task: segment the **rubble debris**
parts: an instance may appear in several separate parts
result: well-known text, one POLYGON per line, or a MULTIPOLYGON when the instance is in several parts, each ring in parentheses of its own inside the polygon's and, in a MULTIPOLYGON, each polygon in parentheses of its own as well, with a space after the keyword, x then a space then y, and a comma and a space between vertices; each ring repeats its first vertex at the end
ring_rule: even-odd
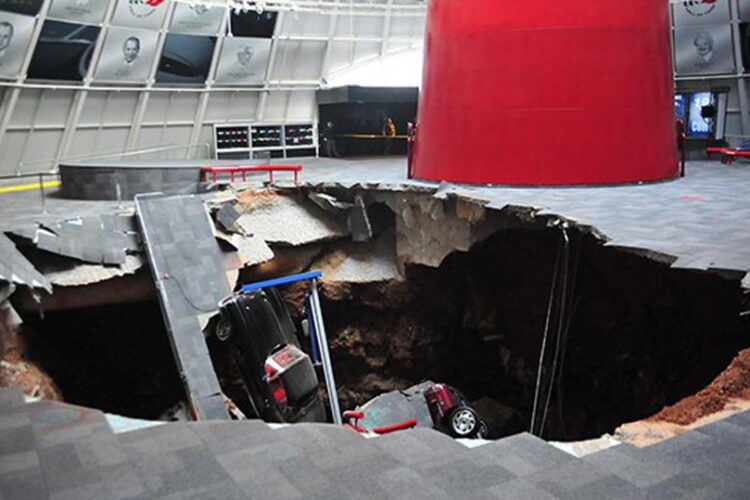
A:
POLYGON ((520 224, 518 220, 506 213, 494 211, 487 213, 485 209, 478 205, 469 206, 469 202, 452 200, 440 200, 428 195, 401 194, 395 197, 394 201, 396 217, 397 253, 400 265, 410 263, 438 267, 447 256, 456 251, 468 251, 476 242, 481 241, 494 232, 520 224))
POLYGON ((8 283, 27 286, 32 289, 42 289, 52 294, 52 285, 49 280, 40 273, 18 250, 13 242, 4 234, 0 233, 0 281, 4 281, 8 283))
POLYGON ((239 229, 236 224, 243 212, 242 208, 237 202, 230 202, 222 205, 220 209, 216 212, 215 217, 216 221, 226 230, 230 232, 238 232, 239 229))
POLYGON ((35 227, 14 230, 13 234, 30 239, 37 248, 56 254, 78 259, 82 261, 97 264, 124 264, 127 252, 134 252, 139 250, 139 243, 132 216, 118 216, 107 214, 97 216, 79 217, 52 224, 39 224, 35 227))
POLYGON ((396 246, 395 237, 391 234, 386 233, 379 236, 370 244, 348 242, 331 244, 327 252, 313 263, 311 267, 323 271, 322 283, 365 283, 382 282, 402 279, 396 263, 396 246))
POLYGON ((308 197, 311 201, 324 210, 338 214, 346 212, 355 206, 352 203, 340 201, 335 197, 327 193, 315 192, 308 192, 308 197))
POLYGON ((355 194, 355 201, 354 206, 348 211, 348 228, 352 235, 353 242, 366 242, 373 238, 373 231, 368 214, 366 205, 363 197, 361 193, 355 194))
POLYGON ((309 268, 313 260, 321 251, 321 245, 317 244, 313 244, 296 247, 277 247, 273 248, 274 258, 255 266, 243 270, 241 275, 243 282, 261 281, 266 279, 273 278, 283 275, 297 274, 309 268))
POLYGON ((198 419, 229 419, 217 377, 212 365, 202 330, 209 317, 216 313, 219 301, 230 293, 235 283, 229 283, 225 272, 223 255, 214 234, 214 226, 201 199, 196 196, 139 195, 135 197, 136 210, 143 237, 148 250, 149 263, 164 313, 164 320, 171 338, 175 357, 191 403, 191 409, 198 419))
POLYGON ((283 244, 296 246, 345 237, 349 234, 345 222, 341 218, 323 210, 302 195, 289 195, 274 193, 263 192, 252 197, 240 195, 240 200, 245 212, 236 223, 245 233, 254 235, 261 238, 268 243, 283 244))
POLYGON ((134 274, 145 265, 145 258, 140 255, 126 255, 123 263, 119 265, 104 265, 83 263, 68 257, 47 254, 44 258, 34 259, 38 268, 52 284, 58 287, 75 287, 95 284, 117 278, 134 274))
POLYGON ((217 229, 215 234, 218 239, 231 247, 232 251, 229 251, 227 269, 231 269, 236 270, 264 263, 274 258, 274 252, 262 239, 251 235, 247 236, 235 233, 230 235, 217 229))

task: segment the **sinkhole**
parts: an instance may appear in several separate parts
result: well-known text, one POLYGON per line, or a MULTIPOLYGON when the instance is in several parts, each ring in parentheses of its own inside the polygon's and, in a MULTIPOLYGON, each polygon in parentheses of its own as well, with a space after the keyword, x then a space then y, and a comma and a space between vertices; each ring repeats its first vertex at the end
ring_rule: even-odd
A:
MULTIPOLYGON (((648 256, 606 246, 591 233, 562 226, 521 227, 517 225, 487 232, 466 250, 446 252, 437 265, 401 261, 399 279, 367 282, 323 281, 321 298, 342 409, 352 409, 387 391, 402 390, 426 380, 447 383, 461 390, 488 423, 493 439, 529 430, 549 440, 574 441, 600 437, 627 422, 643 419, 701 390, 723 371, 740 350, 750 346, 750 318, 740 315, 749 305, 739 280, 714 273, 675 269, 648 256)), ((127 416, 154 419, 185 398, 158 303, 153 299, 139 302, 39 313, 26 311, 22 328, 27 356, 51 376, 68 402, 127 416)), ((214 367, 225 391, 247 415, 252 413, 233 380, 238 371, 209 337, 214 367)), ((288 267, 289 253, 279 252, 275 260, 242 274, 240 281, 275 273, 288 267)), ((296 322, 301 326, 303 285, 290 285, 280 289, 296 322)), ((392 216, 382 216, 375 229, 387 242, 399 238, 392 216)), ((362 258, 381 241, 377 233, 372 241, 356 244, 362 258)), ((314 254, 319 261, 334 243, 323 243, 314 254)))

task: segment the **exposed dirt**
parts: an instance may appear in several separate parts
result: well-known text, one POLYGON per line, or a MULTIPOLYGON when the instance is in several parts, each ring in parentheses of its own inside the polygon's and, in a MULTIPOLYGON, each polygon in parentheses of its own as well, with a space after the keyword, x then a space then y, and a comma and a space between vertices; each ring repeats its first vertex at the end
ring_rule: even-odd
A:
POLYGON ((244 209, 245 211, 249 211, 253 209, 270 203, 279 198, 280 194, 276 190, 270 189, 260 189, 258 190, 248 189, 237 194, 237 200, 244 209))
POLYGON ((724 410, 727 404, 733 400, 750 400, 750 348, 740 352, 727 368, 713 382, 693 396, 686 397, 674 405, 666 407, 655 415, 645 420, 651 422, 667 422, 682 425, 689 425, 704 417, 724 410))
POLYGON ((0 387, 16 386, 21 388, 26 396, 59 401, 63 400, 62 393, 50 376, 46 373, 35 363, 26 358, 26 346, 14 320, 12 309, 0 306, 0 343, 3 347, 3 356, 0 362, 0 387))
MULTIPOLYGON (((343 409, 363 403, 386 390, 402 389, 426 379, 445 382, 460 388, 472 402, 488 397, 504 408, 505 420, 493 418, 504 434, 528 430, 555 256, 561 240, 559 230, 511 230, 497 233, 468 252, 450 254, 438 269, 407 265, 405 280, 369 285, 323 284, 323 306, 343 409)), ((675 270, 646 258, 599 245, 592 237, 573 235, 572 255, 578 255, 577 273, 571 273, 570 331, 563 359, 564 367, 552 390, 544 438, 565 441, 594 438, 613 431, 624 422, 642 419, 706 386, 747 343, 748 320, 739 318, 742 296, 739 283, 710 274, 675 270)), ((285 291, 286 299, 299 311, 304 289, 292 286, 285 291)))

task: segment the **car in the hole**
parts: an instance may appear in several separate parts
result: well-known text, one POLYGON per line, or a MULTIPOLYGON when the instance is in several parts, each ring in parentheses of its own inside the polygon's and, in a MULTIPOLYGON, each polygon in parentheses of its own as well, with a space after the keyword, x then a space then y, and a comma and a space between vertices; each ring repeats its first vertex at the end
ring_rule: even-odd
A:
POLYGON ((229 344, 227 349, 240 371, 248 398, 257 416, 268 422, 292 423, 297 422, 326 422, 326 408, 318 394, 318 380, 314 366, 309 356, 301 350, 294 324, 276 288, 269 288, 235 294, 224 299, 219 304, 221 317, 214 331, 218 341, 229 344))
POLYGON ((485 422, 469 404, 467 400, 460 391, 446 384, 438 383, 425 390, 424 395, 435 429, 448 434, 456 438, 474 438, 485 439, 488 435, 488 428, 485 422))

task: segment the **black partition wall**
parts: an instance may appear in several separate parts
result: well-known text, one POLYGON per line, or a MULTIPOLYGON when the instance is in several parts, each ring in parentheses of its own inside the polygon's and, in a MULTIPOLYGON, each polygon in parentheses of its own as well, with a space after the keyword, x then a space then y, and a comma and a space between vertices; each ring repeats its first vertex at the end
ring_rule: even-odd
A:
POLYGON ((392 154, 406 154, 406 145, 407 123, 415 122, 417 113, 418 88, 404 87, 370 87, 349 86, 317 91, 317 100, 319 111, 319 134, 325 134, 329 122, 333 124, 333 133, 335 137, 337 150, 343 156, 367 156, 384 154, 389 146, 392 154), (391 140, 391 144, 387 145, 382 135, 387 117, 392 117, 397 130, 397 138, 391 140))

